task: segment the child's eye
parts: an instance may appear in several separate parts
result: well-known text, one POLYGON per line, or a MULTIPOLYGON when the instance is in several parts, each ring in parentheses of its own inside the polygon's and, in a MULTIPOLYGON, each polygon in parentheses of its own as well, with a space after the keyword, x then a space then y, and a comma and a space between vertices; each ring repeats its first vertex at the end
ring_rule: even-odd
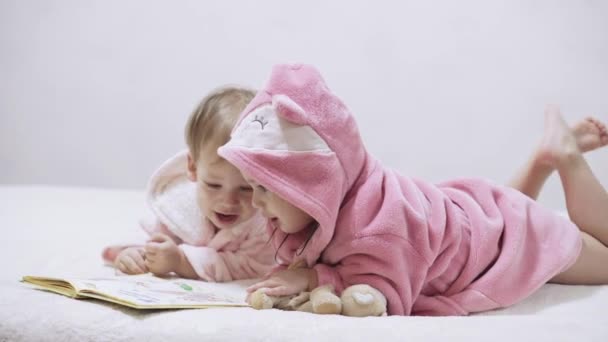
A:
POLYGON ((264 187, 260 185, 257 186, 257 187, 260 191, 265 192, 268 190, 264 187))
POLYGON ((204 182, 207 187, 213 189, 217 189, 221 188, 221 185, 220 184, 204 182))
POLYGON ((251 187, 247 186, 242 186, 241 188, 240 186, 240 191, 247 192, 251 192, 254 190, 251 187))

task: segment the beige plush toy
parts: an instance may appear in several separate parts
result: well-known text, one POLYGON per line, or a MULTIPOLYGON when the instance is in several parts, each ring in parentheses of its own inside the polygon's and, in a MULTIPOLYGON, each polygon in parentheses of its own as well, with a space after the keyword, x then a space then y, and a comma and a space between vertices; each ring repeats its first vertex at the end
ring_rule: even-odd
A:
POLYGON ((366 284, 359 284, 357 285, 353 285, 345 289, 341 294, 342 308, 342 314, 346 316, 356 317, 375 316, 387 316, 387 301, 384 295, 378 290, 366 284))
POLYGON ((365 284, 361 284, 351 286, 344 290, 339 298, 335 293, 333 286, 329 285, 320 286, 310 292, 303 292, 297 295, 276 297, 265 295, 261 288, 250 295, 249 302, 254 309, 266 309, 275 308, 283 310, 310 312, 320 314, 341 314, 347 316, 363 317, 366 316, 382 316, 386 315, 387 301, 383 294, 375 288, 365 284))

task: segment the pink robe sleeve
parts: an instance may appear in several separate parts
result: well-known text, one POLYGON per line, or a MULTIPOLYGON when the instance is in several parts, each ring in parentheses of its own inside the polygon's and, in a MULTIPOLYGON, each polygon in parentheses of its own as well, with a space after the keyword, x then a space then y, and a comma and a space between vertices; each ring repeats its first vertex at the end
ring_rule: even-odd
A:
POLYGON ((320 263, 312 267, 317 271, 318 285, 330 284, 334 286, 337 293, 341 293, 346 287, 357 284, 367 284, 379 290, 387 298, 389 314, 410 315, 412 310, 414 300, 420 292, 428 269, 426 260, 404 239, 394 236, 369 236, 360 238, 354 241, 349 241, 348 246, 337 246, 330 252, 329 259, 338 259, 337 263, 331 265, 320 263), (392 240, 389 249, 383 247, 388 240, 392 240))
POLYGON ((197 246, 182 244, 179 246, 197 274, 201 279, 212 282, 224 282, 242 279, 258 278, 267 273, 274 265, 274 253, 270 245, 266 244, 267 238, 264 234, 251 234, 248 238, 241 242, 237 249, 232 251, 222 250, 217 250, 211 247, 197 246))

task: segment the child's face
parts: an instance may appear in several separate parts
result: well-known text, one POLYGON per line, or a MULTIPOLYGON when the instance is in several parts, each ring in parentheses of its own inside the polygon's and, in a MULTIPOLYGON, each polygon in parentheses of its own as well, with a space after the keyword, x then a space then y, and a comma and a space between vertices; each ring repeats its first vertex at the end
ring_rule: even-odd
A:
POLYGON ((195 164, 192 158, 188 157, 188 171, 189 178, 197 183, 197 192, 198 204, 202 214, 214 224, 218 229, 229 229, 244 221, 250 219, 256 212, 251 203, 252 195, 252 189, 242 176, 239 170, 217 155, 214 150, 211 152, 203 150, 195 164))
POLYGON ((260 209, 261 213, 273 224, 273 226, 288 234, 294 234, 309 226, 315 220, 305 212, 287 202, 275 193, 269 191, 250 178, 246 179, 253 189, 252 203, 255 208, 260 209))

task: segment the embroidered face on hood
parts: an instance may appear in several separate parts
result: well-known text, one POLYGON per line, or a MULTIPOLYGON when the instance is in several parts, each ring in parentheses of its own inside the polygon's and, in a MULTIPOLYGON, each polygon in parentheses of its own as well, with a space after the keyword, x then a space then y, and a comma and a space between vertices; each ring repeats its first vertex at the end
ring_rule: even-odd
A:
MULTIPOLYGON (((355 121, 341 100, 329 90, 320 74, 314 67, 306 65, 278 65, 273 68, 269 80, 243 112, 227 144, 219 148, 218 153, 238 168, 245 176, 314 218, 318 225, 302 253, 308 266, 312 266, 332 239, 341 203, 363 168, 366 155, 355 121)), ((310 234, 294 234, 278 252, 283 262, 294 262, 294 252, 303 246, 310 234)), ((276 249, 285 238, 285 232, 276 231, 272 242, 276 249)), ((273 229, 270 221, 268 229, 273 229)))

